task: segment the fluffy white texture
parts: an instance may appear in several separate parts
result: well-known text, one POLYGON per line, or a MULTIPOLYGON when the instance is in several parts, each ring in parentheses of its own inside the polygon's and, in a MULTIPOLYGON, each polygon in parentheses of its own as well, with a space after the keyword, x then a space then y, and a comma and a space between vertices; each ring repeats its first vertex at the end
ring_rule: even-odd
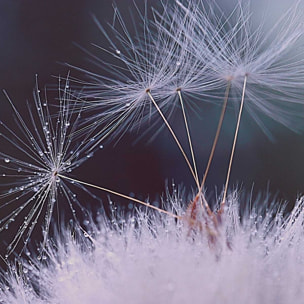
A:
MULTIPOLYGON (((47 251, 48 258, 43 262, 33 258, 28 265, 24 260, 23 279, 13 269, 10 276, 6 275, 10 288, 2 288, 0 295, 2 303, 10 304, 31 303, 81 304, 106 303, 272 303, 303 303, 304 293, 303 287, 304 274, 303 199, 299 200, 293 212, 285 219, 278 208, 256 208, 239 216, 240 207, 235 196, 230 201, 218 233, 216 246, 208 243, 205 233, 191 233, 186 221, 176 223, 173 219, 156 215, 149 215, 141 210, 137 216, 124 223, 120 221, 107 222, 103 219, 101 228, 90 227, 91 236, 85 235, 75 239, 75 233, 64 232, 47 251), (35 293, 32 284, 39 293, 35 293)), ((180 209, 176 202, 172 202, 174 206, 180 209)))

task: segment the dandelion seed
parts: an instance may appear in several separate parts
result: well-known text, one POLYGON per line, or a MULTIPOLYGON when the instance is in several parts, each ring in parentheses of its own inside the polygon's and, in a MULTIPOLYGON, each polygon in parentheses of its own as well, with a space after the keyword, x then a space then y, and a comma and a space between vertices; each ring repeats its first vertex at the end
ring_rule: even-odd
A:
MULTIPOLYGON (((147 120, 151 121, 157 111, 153 105, 147 93, 151 93, 159 108, 168 118, 172 113, 177 100, 179 102, 177 91, 181 91, 184 96, 206 95, 206 90, 214 88, 209 76, 205 72, 205 66, 188 52, 189 43, 185 36, 179 34, 177 39, 170 36, 165 30, 159 30, 160 25, 166 26, 165 22, 159 20, 157 11, 154 11, 154 20, 148 20, 146 9, 143 14, 135 5, 138 16, 142 23, 142 27, 135 27, 135 37, 132 37, 127 26, 118 10, 115 10, 115 20, 116 24, 112 25, 108 31, 104 29, 96 19, 95 20, 104 36, 108 39, 110 46, 115 50, 119 49, 123 55, 118 57, 103 47, 99 47, 102 51, 112 54, 115 63, 105 62, 100 58, 91 54, 99 69, 104 67, 104 75, 102 70, 97 73, 81 69, 92 80, 85 83, 84 95, 88 100, 86 110, 99 110, 99 114, 93 115, 92 119, 99 121, 100 138, 104 136, 105 131, 102 127, 108 119, 112 121, 105 128, 117 134, 119 129, 123 131, 136 128, 139 123, 147 120)), ((167 17, 165 10, 163 16, 167 17)), ((191 98, 187 99, 191 104, 191 98)))
POLYGON ((125 132, 136 127, 145 120, 152 121, 152 124, 157 124, 154 113, 158 112, 164 123, 168 128, 179 148, 188 166, 196 184, 199 189, 199 179, 187 121, 185 112, 184 99, 191 103, 189 96, 203 96, 209 90, 214 87, 207 73, 204 73, 205 67, 189 53, 186 36, 179 35, 180 39, 184 41, 185 45, 181 45, 180 41, 176 42, 166 31, 157 31, 161 21, 157 21, 157 11, 153 22, 147 19, 146 12, 141 15, 140 10, 136 7, 140 20, 144 23, 140 31, 136 28, 136 38, 131 37, 120 13, 116 10, 115 19, 119 25, 111 27, 111 35, 96 21, 101 31, 108 40, 113 50, 121 50, 119 57, 103 48, 99 48, 112 54, 117 63, 104 62, 95 56, 96 64, 102 63, 106 70, 106 75, 83 70, 92 80, 86 84, 83 95, 88 101, 85 107, 88 111, 98 109, 99 113, 91 118, 94 122, 88 128, 98 129, 95 135, 98 143, 113 134, 119 134, 119 130, 125 132), (181 105, 191 153, 192 165, 179 140, 170 125, 168 119, 172 114, 177 102, 181 105), (107 76, 110 72, 112 77, 107 76))
MULTIPOLYGON (((303 43, 303 28, 301 20, 301 13, 298 9, 298 5, 292 6, 265 35, 261 25, 257 30, 252 28, 249 4, 240 1, 228 18, 217 5, 207 4, 199 0, 192 1, 177 1, 178 8, 172 13, 175 24, 191 42, 189 51, 206 65, 206 70, 215 82, 219 81, 226 90, 222 112, 208 162, 198 195, 202 191, 211 163, 226 109, 228 99, 241 100, 241 105, 239 109, 239 115, 224 189, 223 206, 225 200, 238 131, 243 107, 247 108, 252 117, 256 120, 266 134, 271 138, 271 135, 260 118, 259 112, 295 130, 299 130, 302 125, 303 116, 300 111, 303 104, 302 88, 304 79, 303 60, 300 50, 303 43)), ((171 31, 169 36, 174 37, 171 31)))
MULTIPOLYGON (((302 12, 299 8, 299 2, 294 3, 287 12, 273 25, 271 30, 266 31, 263 27, 263 21, 258 28, 254 28, 250 11, 250 2, 239 1, 232 13, 227 16, 219 7, 212 4, 206 4, 199 0, 193 0, 183 4, 178 1, 181 7, 179 20, 184 17, 191 20, 179 24, 191 42, 191 52, 203 62, 208 64, 208 74, 222 82, 222 86, 226 86, 227 82, 231 82, 231 89, 240 95, 242 91, 245 76, 247 76, 246 101, 244 106, 255 120, 270 137, 271 137, 260 117, 260 113, 296 131, 302 127, 302 116, 297 114, 303 103, 302 87, 304 82, 303 57, 302 55, 303 37, 302 12), (191 31, 185 26, 187 22, 192 24, 196 31, 191 31), (204 47, 207 42, 208 52, 204 47)), ((240 100, 237 96, 233 96, 235 100, 240 100)))
POLYGON ((73 133, 76 129, 80 114, 74 114, 73 109, 67 101, 71 92, 65 87, 63 91, 59 90, 59 106, 55 116, 51 114, 47 99, 42 101, 37 85, 34 93, 35 105, 34 111, 29 108, 30 121, 26 122, 6 94, 16 117, 17 130, 10 129, 7 125, 1 122, 2 133, 0 138, 2 142, 0 156, 4 163, 0 165, 0 169, 3 173, 1 184, 2 192, 0 196, 2 215, 8 209, 8 214, 1 217, 0 231, 8 229, 15 220, 23 221, 8 247, 8 256, 12 253, 22 241, 26 246, 38 221, 44 217, 43 231, 45 244, 47 238, 54 208, 56 202, 66 201, 73 211, 73 203, 80 204, 66 182, 61 179, 59 175, 74 170, 88 158, 87 151, 90 146, 90 142, 85 140, 81 143, 73 140, 73 133), (4 148, 13 148, 15 152, 8 155, 4 152, 4 148))
POLYGON ((12 130, 7 125, 0 123, 4 131, 1 135, 1 140, 15 149, 16 154, 22 154, 20 158, 0 152, 0 160, 3 159, 5 165, 0 165, 0 169, 5 171, 2 175, 4 182, 0 185, 4 190, 0 197, 1 202, 0 209, 14 209, 0 219, 0 232, 10 228, 10 224, 16 220, 23 220, 14 237, 8 246, 8 256, 17 250, 19 244, 23 242, 21 251, 25 248, 38 221, 44 217, 42 250, 47 241, 55 203, 61 204, 66 201, 77 223, 75 205, 84 211, 74 192, 70 188, 68 183, 76 185, 91 195, 89 191, 84 189, 84 186, 92 187, 136 202, 174 217, 180 217, 147 203, 112 190, 81 181, 67 176, 71 172, 86 160, 93 157, 92 147, 95 143, 94 138, 85 138, 79 143, 72 137, 76 131, 80 113, 74 113, 73 108, 67 101, 70 96, 70 92, 65 85, 63 92, 59 91, 59 107, 55 116, 50 113, 49 106, 41 107, 41 98, 36 86, 35 95, 35 105, 36 113, 29 109, 30 123, 26 123, 9 98, 6 94, 16 116, 16 121, 20 135, 12 130))

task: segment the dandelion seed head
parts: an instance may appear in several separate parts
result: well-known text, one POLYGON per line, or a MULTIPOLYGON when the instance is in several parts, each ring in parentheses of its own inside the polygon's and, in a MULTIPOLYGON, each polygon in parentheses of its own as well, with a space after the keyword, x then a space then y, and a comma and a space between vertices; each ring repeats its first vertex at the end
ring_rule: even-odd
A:
POLYGON ((44 212, 44 238, 46 242, 55 204, 59 200, 65 200, 72 210, 72 202, 81 205, 77 200, 71 199, 73 193, 68 186, 67 182, 62 180, 61 175, 70 173, 92 155, 93 151, 88 154, 91 143, 85 138, 81 144, 74 142, 73 134, 77 129, 79 115, 73 113, 73 108, 67 103, 69 91, 66 86, 59 94, 59 105, 55 114, 51 114, 51 109, 46 100, 42 100, 37 86, 35 92, 35 111, 28 107, 29 121, 25 121, 11 101, 10 101, 15 117, 16 129, 12 130, 5 124, 1 124, 3 131, 0 139, 3 144, 0 154, 2 178, 0 195, 2 214, 0 232, 7 229, 14 220, 23 221, 17 231, 15 236, 9 245, 8 253, 12 253, 22 241, 25 248, 36 225, 41 219, 44 212), (9 152, 13 147, 15 152, 9 154, 4 153, 6 146, 9 152), (43 102, 47 106, 42 106, 43 102))

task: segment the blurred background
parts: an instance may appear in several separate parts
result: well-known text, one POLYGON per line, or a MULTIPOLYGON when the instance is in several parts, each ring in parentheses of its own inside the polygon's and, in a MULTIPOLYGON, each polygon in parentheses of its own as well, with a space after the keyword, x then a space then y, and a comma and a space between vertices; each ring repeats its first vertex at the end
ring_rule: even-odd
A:
MULTIPOLYGON (((103 52, 92 47, 92 43, 109 46, 93 21, 92 14, 103 24, 112 21, 113 9, 111 0, 54 0, 50 1, 32 0, 1 0, 0 5, 0 88, 5 89, 21 113, 26 111, 26 101, 32 102, 32 91, 35 85, 35 74, 37 74, 39 85, 41 89, 48 85, 54 88, 58 84, 57 76, 65 77, 70 71, 71 76, 81 79, 86 79, 83 74, 66 66, 65 63, 90 69, 90 64, 87 54, 76 45, 93 52, 97 56, 104 56, 103 52)), ((135 132, 125 135, 120 141, 106 142, 103 149, 95 153, 94 157, 85 163, 72 174, 79 179, 132 195, 140 199, 149 198, 151 202, 158 201, 168 188, 172 192, 172 184, 184 186, 188 194, 192 193, 193 182, 188 169, 169 132, 165 129, 153 141, 149 143, 150 132, 143 136, 145 127, 135 132)), ((304 192, 304 134, 295 134, 278 124, 269 123, 275 141, 270 141, 245 112, 241 125, 231 176, 230 188, 238 187, 240 192, 246 195, 264 193, 269 193, 276 197, 278 201, 294 203, 296 198, 304 192)), ((225 179, 236 120, 236 113, 233 109, 228 111, 215 156, 206 184, 208 198, 213 201, 223 188, 225 179)), ((189 120, 200 174, 204 171, 208 158, 221 109, 219 106, 206 105, 201 115, 189 120)), ((288 8, 290 0, 275 1, 266 19, 275 18, 288 8)), ((129 19, 129 10, 133 10, 133 0, 115 0, 122 15, 129 19)), ((1 119, 10 117, 12 110, 3 93, 0 97, 1 119)), ((181 122, 181 117, 176 117, 172 124, 182 142, 187 146, 184 128, 181 122)), ((265 8, 272 3, 259 0, 255 0, 252 5, 254 14, 260 15, 265 13, 265 8)), ((233 5, 231 1, 222 1, 223 8, 231 9, 233 5)), ((107 194, 95 192, 103 199, 105 205, 108 201, 107 194)), ((123 200, 112 197, 119 204, 129 204, 123 200)), ((148 5, 158 5, 160 1, 148 1, 148 5)), ((135 1, 141 8, 143 1, 135 1)), ((82 202, 92 208, 89 202, 82 202)))

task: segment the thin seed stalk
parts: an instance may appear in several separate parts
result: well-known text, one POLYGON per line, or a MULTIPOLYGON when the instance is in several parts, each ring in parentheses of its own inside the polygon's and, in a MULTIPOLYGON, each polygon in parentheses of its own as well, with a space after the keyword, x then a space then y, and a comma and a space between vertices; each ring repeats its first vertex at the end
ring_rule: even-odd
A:
POLYGON ((225 187, 224 189, 222 201, 220 207, 220 211, 223 211, 224 205, 225 207, 227 193, 230 176, 233 159, 235 151, 236 143, 239 131, 239 128, 242 114, 245 96, 246 87, 247 83, 248 75, 246 74, 244 78, 243 88, 242 93, 242 97, 239 111, 236 128, 233 142, 229 164, 226 179, 225 187))
POLYGON ((59 174, 57 174, 57 176, 67 180, 81 184, 87 186, 100 190, 107 192, 126 199, 130 200, 145 206, 149 208, 153 209, 177 219, 181 219, 181 217, 172 213, 152 205, 150 205, 150 204, 137 199, 118 192, 112 190, 107 188, 102 187, 92 184, 82 181, 72 178, 59 174))
POLYGON ((199 191, 198 195, 202 192, 207 176, 208 175, 212 160, 213 160, 215 150, 218 140, 225 114, 227 106, 228 99, 231 86, 231 82, 229 81, 226 88, 224 100, 220 117, 218 124, 216 134, 213 143, 211 151, 209 157, 208 161, 203 177, 201 185, 199 191))
POLYGON ((198 180, 197 182, 196 176, 190 163, 188 158, 174 132, 169 123, 165 117, 161 110, 154 99, 149 89, 146 92, 148 95, 150 99, 160 115, 167 127, 174 139, 186 162, 192 175, 194 179, 198 189, 199 189, 200 186, 198 180))
POLYGON ((180 89, 177 90, 177 91, 179 98, 182 110, 184 121, 185 126, 187 134, 187 136, 191 153, 192 160, 193 164, 194 171, 197 183, 199 183, 198 172, 197 174, 197 169, 194 152, 189 128, 185 111, 183 100, 180 89))
MULTIPOLYGON (((231 81, 228 81, 227 86, 225 91, 225 95, 223 104, 217 128, 216 135, 215 135, 211 151, 209 157, 208 161, 203 177, 199 190, 196 196, 198 198, 199 198, 204 188, 205 182, 213 159, 216 146, 218 142, 219 135, 221 130, 227 106, 228 99, 231 86, 231 81)), ((210 208, 208 204, 206 205, 207 202, 204 202, 206 208, 208 212, 211 212, 210 208)), ((202 205, 203 204, 202 200, 200 200, 202 205)))

